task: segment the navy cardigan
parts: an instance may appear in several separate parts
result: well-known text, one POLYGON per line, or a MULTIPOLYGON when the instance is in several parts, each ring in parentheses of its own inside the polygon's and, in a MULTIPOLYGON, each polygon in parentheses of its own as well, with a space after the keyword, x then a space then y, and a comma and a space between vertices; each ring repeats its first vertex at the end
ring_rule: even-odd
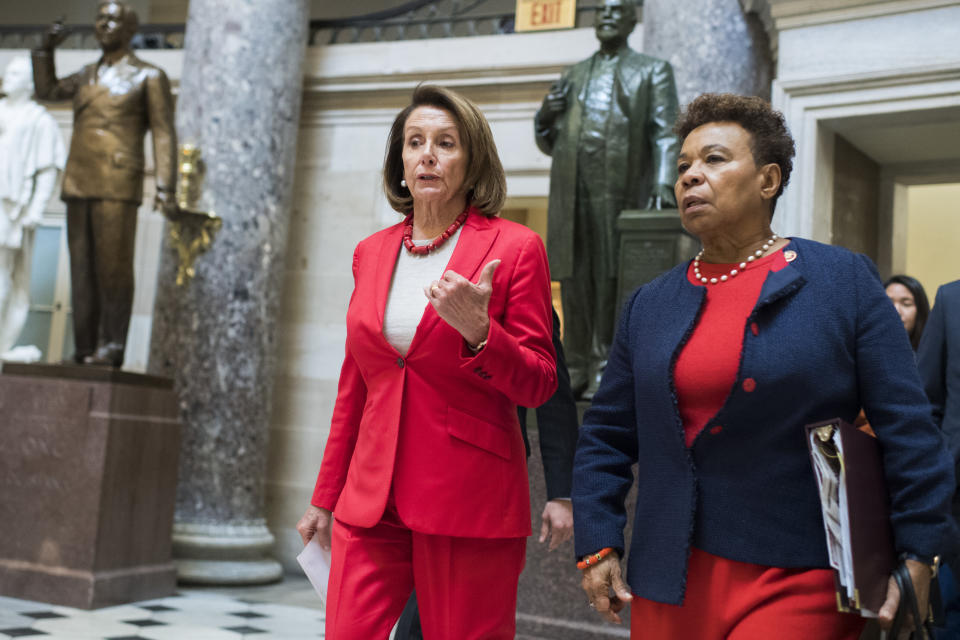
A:
POLYGON ((757 303, 747 321, 737 379, 723 407, 687 449, 672 374, 679 352, 695 327, 706 290, 689 282, 684 263, 637 290, 624 308, 603 380, 584 419, 575 459, 573 496, 576 553, 579 557, 609 546, 624 551, 625 499, 633 481, 632 465, 637 464, 638 495, 626 577, 634 594, 656 601, 680 605, 684 597, 688 556, 692 546, 728 559, 778 567, 829 567, 818 495, 804 437, 804 425, 838 416, 852 422, 862 406, 883 447, 896 549, 929 559, 940 552, 948 534, 947 513, 953 486, 952 464, 930 412, 906 333, 870 259, 837 247, 794 238, 785 249, 797 252, 796 259, 767 277, 757 303))

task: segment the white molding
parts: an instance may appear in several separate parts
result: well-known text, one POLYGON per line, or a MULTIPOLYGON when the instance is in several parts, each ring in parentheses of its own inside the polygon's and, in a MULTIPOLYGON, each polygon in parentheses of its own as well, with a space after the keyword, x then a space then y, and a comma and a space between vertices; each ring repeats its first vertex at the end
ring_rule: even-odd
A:
POLYGON ((780 34, 787 30, 819 25, 823 25, 954 6, 958 5, 957 0, 739 0, 745 13, 754 13, 759 17, 768 35, 772 54, 775 60, 778 55, 780 34))
POLYGON ((940 65, 927 65, 900 69, 841 75, 829 77, 815 76, 778 81, 783 90, 794 96, 799 96, 862 90, 866 89, 946 82, 960 79, 960 67, 953 63, 940 65))
MULTIPOLYGON (((773 81, 772 105, 783 112, 797 145, 793 178, 782 197, 777 209, 778 227, 784 235, 798 235, 828 242, 832 231, 833 172, 832 131, 825 121, 867 115, 919 111, 960 105, 960 69, 944 67, 895 70, 887 74, 870 73, 832 78, 812 78, 808 80, 773 81)), ((889 204, 893 198, 888 194, 883 201, 889 204)), ((891 214, 896 229, 896 211, 891 214)))
POLYGON ((776 30, 778 31, 809 26, 856 20, 957 5, 956 0, 765 0, 769 7, 769 11, 776 30))

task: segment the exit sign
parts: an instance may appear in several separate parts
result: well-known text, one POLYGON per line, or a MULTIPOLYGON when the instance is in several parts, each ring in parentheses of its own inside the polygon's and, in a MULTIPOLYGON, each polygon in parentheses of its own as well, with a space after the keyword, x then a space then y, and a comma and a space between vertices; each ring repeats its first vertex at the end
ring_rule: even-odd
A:
POLYGON ((517 0, 515 23, 516 32, 571 28, 575 27, 576 0, 517 0))

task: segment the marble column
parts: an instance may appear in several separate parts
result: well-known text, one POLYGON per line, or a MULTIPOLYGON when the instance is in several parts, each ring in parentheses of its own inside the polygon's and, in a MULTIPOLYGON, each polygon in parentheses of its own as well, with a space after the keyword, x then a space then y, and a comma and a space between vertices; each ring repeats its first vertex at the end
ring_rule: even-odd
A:
POLYGON ((769 41, 760 19, 754 14, 745 12, 739 0, 644 0, 643 5, 643 33, 644 53, 670 62, 674 69, 681 109, 698 95, 707 92, 729 92, 770 98, 773 65, 769 41))
POLYGON ((308 0, 190 0, 177 113, 178 139, 200 146, 206 165, 205 199, 224 222, 209 251, 197 258, 195 277, 182 287, 175 284, 177 255, 166 243, 158 277, 149 371, 174 378, 179 397, 183 429, 174 532, 174 552, 180 582, 215 584, 257 584, 280 578, 281 565, 266 555, 274 540, 266 526, 264 504, 268 430, 276 364, 276 330, 291 203, 308 21, 308 0))

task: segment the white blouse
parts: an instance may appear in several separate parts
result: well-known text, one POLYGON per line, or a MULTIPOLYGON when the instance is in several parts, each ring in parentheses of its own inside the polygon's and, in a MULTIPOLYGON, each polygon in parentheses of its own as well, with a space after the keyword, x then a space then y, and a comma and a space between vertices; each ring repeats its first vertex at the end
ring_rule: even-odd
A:
MULTIPOLYGON (((387 340, 400 354, 405 356, 413 340, 417 328, 429 302, 426 298, 423 289, 433 281, 441 279, 451 256, 458 242, 462 226, 451 237, 436 250, 425 255, 412 254, 401 245, 392 280, 384 316, 383 335, 387 340)), ((423 246, 428 244, 433 240, 414 240, 414 245, 423 246)))

